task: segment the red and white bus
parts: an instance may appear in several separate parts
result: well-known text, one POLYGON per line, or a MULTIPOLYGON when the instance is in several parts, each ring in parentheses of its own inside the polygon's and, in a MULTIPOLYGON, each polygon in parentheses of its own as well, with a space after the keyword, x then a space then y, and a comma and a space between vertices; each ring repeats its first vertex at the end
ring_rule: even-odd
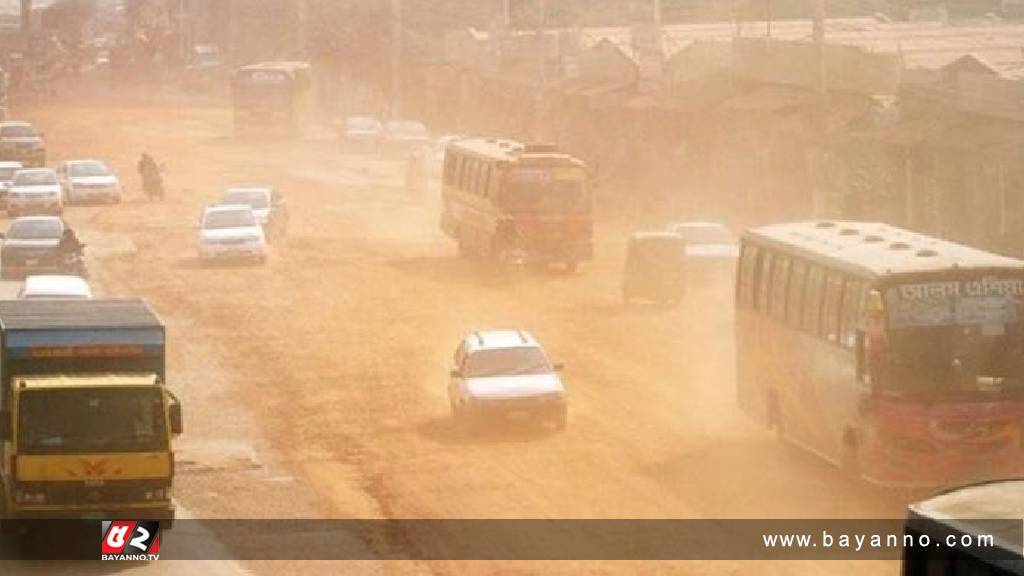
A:
POLYGON ((591 199, 587 184, 587 172, 583 162, 550 146, 528 146, 509 140, 467 138, 449 142, 445 149, 442 189, 441 230, 458 242, 460 254, 504 258, 513 251, 529 261, 544 263, 560 262, 573 271, 578 263, 592 258, 592 220, 591 199))
POLYGON ((763 420, 780 435, 870 481, 890 485, 950 485, 1024 473, 1022 430, 1024 423, 1024 262, 882 224, 855 222, 806 222, 766 226, 748 231, 743 238, 736 285, 738 401, 745 410, 763 420))

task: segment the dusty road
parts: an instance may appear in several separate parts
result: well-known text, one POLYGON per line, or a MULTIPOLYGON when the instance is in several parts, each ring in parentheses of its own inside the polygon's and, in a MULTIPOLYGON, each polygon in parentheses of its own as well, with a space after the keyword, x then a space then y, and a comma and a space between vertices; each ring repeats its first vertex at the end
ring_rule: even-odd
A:
MULTIPOLYGON (((147 297, 168 324, 170 386, 179 392, 186 410, 186 433, 178 444, 177 499, 197 517, 481 517, 872 517, 902 515, 900 498, 852 483, 817 460, 782 446, 743 417, 734 405, 731 287, 724 276, 697 288, 679 309, 624 308, 617 297, 624 236, 632 223, 615 220, 608 204, 599 204, 595 261, 576 274, 536 273, 496 277, 455 256, 455 248, 438 232, 435 197, 410 198, 403 190, 400 164, 339 154, 329 140, 312 138, 300 143, 242 142, 230 138, 230 111, 216 108, 75 107, 55 104, 24 109, 22 114, 46 130, 53 160, 100 156, 119 168, 129 196, 120 207, 71 209, 68 218, 88 241, 95 280, 105 294, 147 297), (463 435, 450 426, 445 389, 449 357, 462 333, 489 326, 530 329, 565 368, 571 403, 568 431, 556 435, 518 431, 463 435), (285 192, 292 215, 289 239, 275 246, 266 267, 204 268, 196 260, 195 226, 202 208, 229 184, 265 183, 285 192), (167 164, 169 199, 157 205, 142 201, 133 164, 143 149, 167 164)), ((555 571, 597 573, 895 573, 892 563, 792 563, 757 566, 742 562, 636 563, 274 563, 248 563, 243 566, 258 573, 467 572, 512 574, 555 571)), ((16 566, 14 573, 50 573, 49 567, 16 566)))

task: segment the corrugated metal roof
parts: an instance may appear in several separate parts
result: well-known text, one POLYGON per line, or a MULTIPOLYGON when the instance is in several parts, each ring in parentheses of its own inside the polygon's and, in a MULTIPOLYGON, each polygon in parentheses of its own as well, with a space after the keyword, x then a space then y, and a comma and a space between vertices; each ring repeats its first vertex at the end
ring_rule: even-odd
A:
POLYGON ((0 301, 0 327, 4 330, 35 330, 113 328, 132 328, 161 327, 164 325, 144 300, 136 299, 123 300, 57 301, 0 301))
POLYGON ((809 221, 771 225, 749 230, 744 237, 787 247, 813 260, 826 261, 839 268, 878 277, 894 274, 916 273, 949 269, 1011 269, 1024 271, 1023 261, 881 223, 845 221, 809 221))

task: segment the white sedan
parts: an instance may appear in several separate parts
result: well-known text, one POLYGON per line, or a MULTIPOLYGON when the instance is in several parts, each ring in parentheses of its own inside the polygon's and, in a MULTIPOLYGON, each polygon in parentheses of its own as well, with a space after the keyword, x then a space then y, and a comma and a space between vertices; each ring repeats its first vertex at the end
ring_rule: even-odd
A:
POLYGON ((18 299, 29 300, 85 300, 92 299, 93 295, 89 285, 82 277, 66 275, 33 275, 26 278, 22 287, 18 294, 18 299))
POLYGON ((463 339, 455 353, 448 386, 448 395, 453 416, 456 420, 469 424, 505 419, 525 418, 551 423, 558 430, 565 429, 567 421, 567 408, 565 388, 557 373, 562 366, 550 362, 540 345, 529 333, 519 330, 474 331, 463 339))
POLYGON ((200 229, 200 255, 203 260, 222 259, 252 259, 262 263, 266 261, 267 255, 266 241, 263 228, 252 208, 246 205, 220 205, 206 208, 202 219, 200 229))
POLYGON ((729 259, 738 258, 739 248, 736 239, 730 230, 722 224, 710 222, 685 222, 668 225, 668 231, 684 238, 686 242, 686 256, 692 258, 729 259))
POLYGON ((65 201, 70 204, 91 203, 95 202, 110 203, 117 203, 121 201, 122 195, 122 188, 119 178, 104 162, 97 160, 70 160, 61 164, 58 173, 62 184, 65 201))

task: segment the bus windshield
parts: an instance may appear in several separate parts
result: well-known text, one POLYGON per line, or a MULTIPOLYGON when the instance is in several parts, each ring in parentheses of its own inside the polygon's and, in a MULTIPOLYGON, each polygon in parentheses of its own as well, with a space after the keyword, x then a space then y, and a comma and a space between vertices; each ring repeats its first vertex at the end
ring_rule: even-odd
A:
POLYGON ((585 186, 581 175, 573 171, 558 172, 565 169, 520 169, 510 172, 500 200, 502 208, 509 212, 563 213, 585 211, 587 207, 585 186))
POLYGON ((888 371, 882 379, 882 387, 892 392, 943 396, 968 393, 996 393, 1022 389, 1024 370, 1024 330, 1021 312, 1024 278, 985 276, 971 279, 909 283, 888 287, 884 293, 889 325, 888 348, 888 371))
POLYGON ((25 454, 120 452, 154 452, 167 450, 167 439, 161 391, 154 387, 138 388, 108 387, 89 389, 41 389, 23 393, 20 401, 19 450, 25 454))

